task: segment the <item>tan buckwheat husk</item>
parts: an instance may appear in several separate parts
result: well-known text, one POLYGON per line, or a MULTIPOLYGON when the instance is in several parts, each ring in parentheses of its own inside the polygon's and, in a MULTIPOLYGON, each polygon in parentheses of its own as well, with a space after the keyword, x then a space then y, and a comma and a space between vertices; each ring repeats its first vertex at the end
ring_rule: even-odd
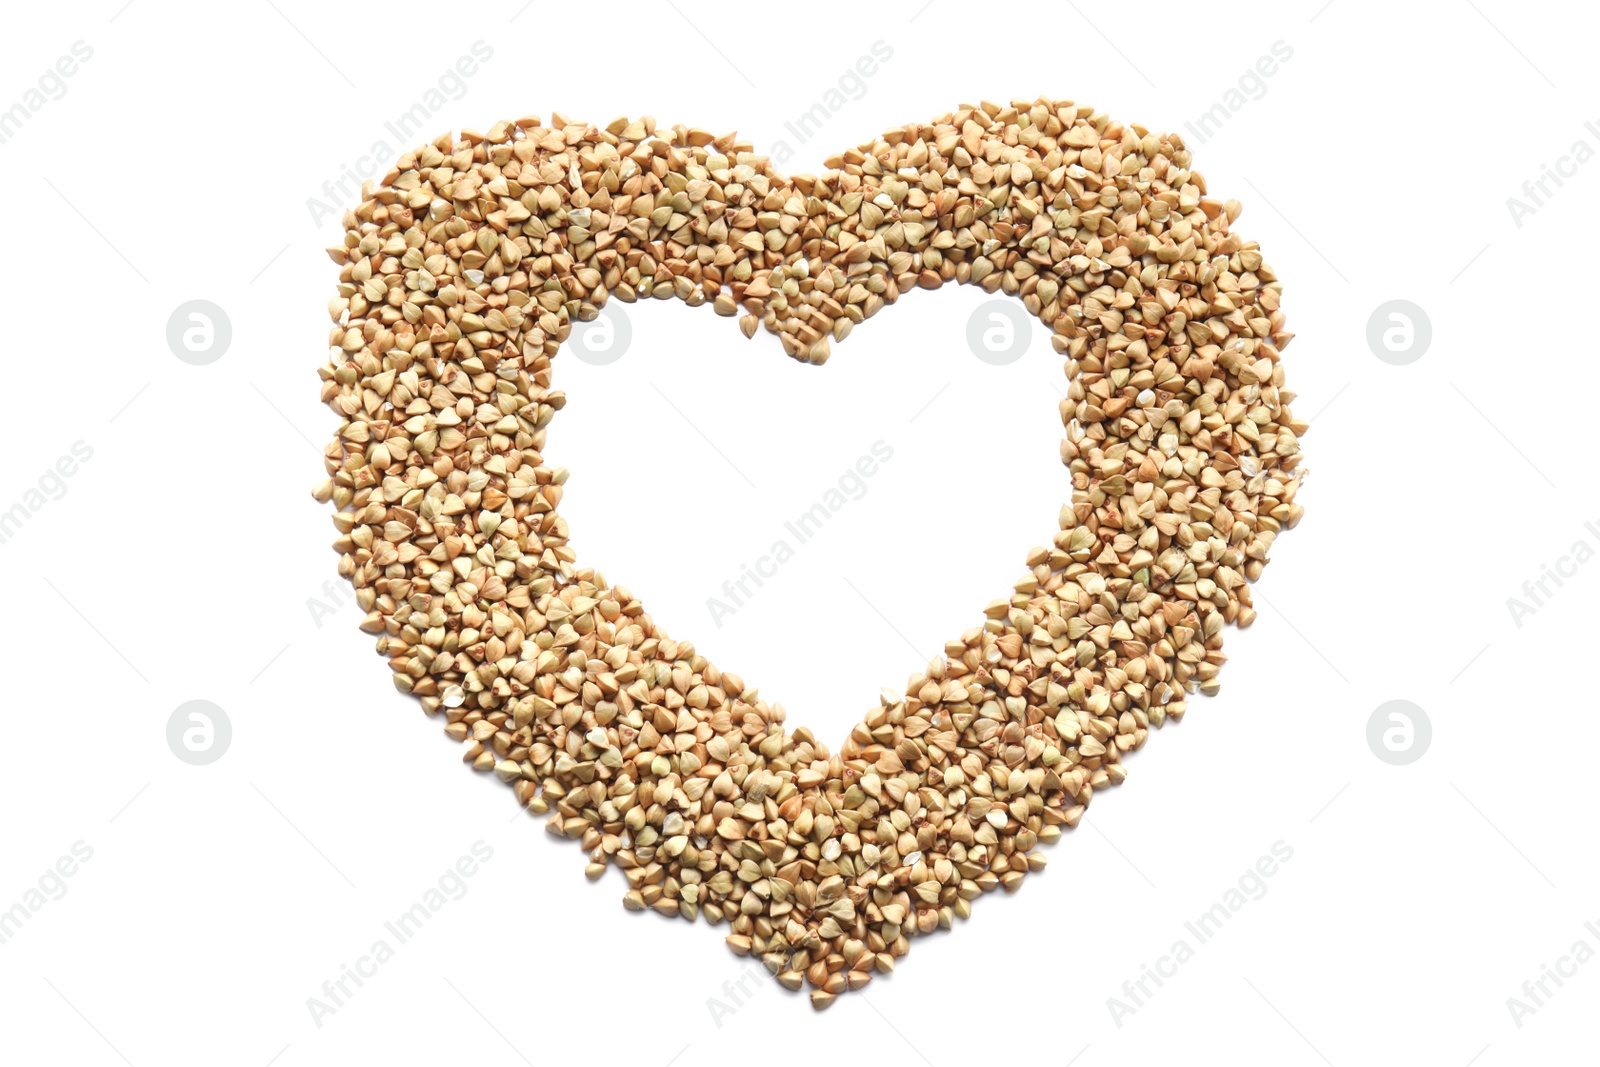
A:
POLYGON ((1038 847, 1077 825, 1094 793, 1124 780, 1123 756, 1217 681, 1224 624, 1253 622, 1250 590, 1279 531, 1297 523, 1301 423, 1292 417, 1279 353, 1287 343, 1278 282, 1255 244, 1230 232, 1241 205, 1210 198, 1179 137, 1122 125, 1083 105, 1045 100, 967 106, 829 158, 823 175, 784 177, 736 136, 621 118, 600 129, 559 115, 504 122, 409 151, 344 219, 345 241, 328 251, 341 270, 321 395, 341 419, 315 498, 335 504, 336 552, 398 687, 440 718, 475 770, 496 773, 554 833, 581 841, 591 879, 614 863, 628 880, 625 907, 727 925, 732 950, 762 959, 787 989, 808 985, 818 1009, 891 967, 916 934, 950 926, 978 896, 1045 866, 1038 847), (899 693, 886 692, 837 749, 783 723, 783 709, 659 629, 632 592, 577 564, 559 508, 567 472, 544 462, 545 431, 566 397, 552 386, 552 362, 571 327, 613 299, 678 298, 777 334, 789 356, 821 364, 835 339, 909 290, 952 282, 1016 296, 1049 329, 1068 381, 1061 454, 1073 486, 1050 544, 1029 550, 1024 575, 899 693))

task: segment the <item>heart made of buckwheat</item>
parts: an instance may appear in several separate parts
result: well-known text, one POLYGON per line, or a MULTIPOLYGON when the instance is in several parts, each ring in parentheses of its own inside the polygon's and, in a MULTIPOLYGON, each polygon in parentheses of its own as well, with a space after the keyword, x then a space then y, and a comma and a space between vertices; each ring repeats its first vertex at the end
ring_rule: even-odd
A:
POLYGON ((614 862, 627 878, 626 907, 728 925, 735 953, 759 956, 790 990, 808 983, 817 1008, 889 969, 915 936, 967 917, 973 899, 1045 865, 1038 848, 1078 823, 1093 793, 1124 780, 1123 756, 1217 681, 1223 625, 1253 622, 1250 591, 1278 531, 1299 521, 1299 433, 1283 384, 1280 286, 1255 245, 1230 232, 1240 205, 1210 198, 1179 137, 1123 125, 1069 101, 971 105, 829 158, 823 175, 784 177, 736 136, 620 118, 605 127, 527 117, 409 151, 344 219, 345 241, 329 252, 341 269, 321 394, 341 419, 316 496, 335 502, 340 560, 398 688, 417 697, 481 772, 493 770, 556 834, 581 840, 593 878, 614 862), (781 709, 659 628, 633 593, 577 561, 558 510, 567 473, 544 462, 546 428, 566 398, 552 387, 552 363, 571 327, 613 300, 675 297, 778 334, 788 355, 821 364, 834 341, 907 291, 956 281, 1015 296, 1048 327, 1068 380, 1061 451, 1073 488, 1047 545, 1026 552, 1024 574, 898 694, 886 693, 834 751, 803 728, 786 732, 781 709))

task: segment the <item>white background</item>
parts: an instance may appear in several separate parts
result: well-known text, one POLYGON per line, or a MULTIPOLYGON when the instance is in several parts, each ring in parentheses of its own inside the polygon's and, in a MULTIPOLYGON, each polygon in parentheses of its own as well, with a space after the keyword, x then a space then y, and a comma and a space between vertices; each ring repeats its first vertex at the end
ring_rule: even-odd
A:
MULTIPOLYGON (((815 9, 746 5, 195 3, 109 0, 22 8, 8 14, 0 107, 10 107, 80 39, 94 54, 0 151, 9 298, 7 444, 0 511, 20 502, 80 439, 94 454, 4 546, 9 739, 0 752, 0 910, 20 902, 79 840, 94 853, 0 950, 0 1058, 12 1063, 217 1064, 680 1062, 1044 1063, 1502 1064, 1592 1061, 1600 962, 1585 965, 1518 1027, 1506 1002, 1600 923, 1591 772, 1600 723, 1582 667, 1593 655, 1597 562, 1584 566, 1518 627, 1505 603, 1600 521, 1594 492, 1592 207, 1600 161, 1590 162, 1518 227, 1505 202, 1582 139, 1600 149, 1592 13, 1577 5, 1470 2, 1201 5, 893 5, 815 9), (1017 895, 987 897, 953 934, 918 939, 896 973, 819 1015, 765 978, 734 1012, 723 984, 745 973, 714 929, 623 912, 621 876, 586 883, 579 848, 551 837, 391 685, 352 604, 317 621, 335 565, 328 511, 309 498, 335 418, 316 402, 339 224, 307 203, 382 139, 393 157, 407 147, 383 131, 481 38, 495 50, 426 134, 552 109, 602 124, 625 112, 790 144, 792 174, 882 130, 986 98, 1072 97, 1149 128, 1186 130, 1280 39, 1294 54, 1212 138, 1191 144, 1213 194, 1246 204, 1238 230, 1259 241, 1285 285, 1295 412, 1309 418, 1305 522, 1281 539, 1257 592, 1260 622, 1228 639, 1222 691, 1158 734, 1017 895), (465 889, 319 1027, 307 1005, 480 839, 494 851, 465 889), (1433 722, 1432 747, 1410 766, 1388 766, 1367 748, 1367 718, 1388 699, 1414 700, 1433 722), (193 298, 216 302, 232 320, 231 348, 207 367, 180 362, 164 340, 168 315, 193 298), (1432 320, 1432 346, 1410 366, 1381 363, 1365 341, 1368 316, 1391 298, 1416 302, 1432 320), (167 717, 192 698, 221 705, 234 733, 220 761, 190 767, 167 749, 167 717), (1208 944, 1184 930, 1280 840, 1294 855, 1208 944), (785 130, 881 38, 894 56, 804 145, 785 130), (1196 954, 1134 1013, 1115 1020, 1106 1002, 1184 937, 1196 954)), ((787 361, 775 338, 676 303, 632 308, 633 346, 609 367, 557 360, 571 403, 552 428, 548 455, 573 471, 564 507, 580 559, 641 594, 658 621, 837 742, 884 685, 898 686, 1021 574, 1026 548, 1047 541, 1069 488, 1057 457, 1060 366, 1041 333, 1024 360, 994 368, 967 351, 964 330, 982 292, 917 292, 855 332, 822 369, 787 361), (720 628, 705 603, 879 439, 895 450, 865 492, 720 628)))

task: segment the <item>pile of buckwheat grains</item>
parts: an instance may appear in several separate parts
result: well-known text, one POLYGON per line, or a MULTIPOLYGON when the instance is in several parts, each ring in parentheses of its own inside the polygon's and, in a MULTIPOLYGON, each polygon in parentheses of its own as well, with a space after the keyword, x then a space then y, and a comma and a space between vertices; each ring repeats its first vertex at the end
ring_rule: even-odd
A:
POLYGON ((465 761, 510 783, 518 803, 584 847, 593 878, 614 862, 627 878, 626 907, 726 925, 732 950, 761 958, 787 989, 809 986, 817 1009, 890 969, 912 939, 968 916, 974 899, 1046 865, 1039 848, 1077 825, 1094 793, 1124 780, 1123 756, 1217 682, 1224 624, 1253 622, 1250 590, 1279 531, 1299 520, 1299 434, 1283 384, 1280 286, 1256 245, 1230 232, 1241 206, 1210 198, 1179 137, 1123 125, 1083 105, 1045 100, 968 106, 829 158, 824 175, 784 177, 736 136, 619 118, 602 129, 555 114, 445 136, 404 156, 344 219, 344 243, 328 251, 341 270, 321 395, 341 419, 315 497, 336 504, 336 552, 396 683, 465 746, 465 761), (776 333, 790 356, 816 364, 860 322, 907 292, 965 282, 1018 297, 1049 329, 1070 386, 1059 408, 1072 493, 1049 544, 1026 552, 1026 573, 900 692, 887 691, 835 750, 803 728, 785 731, 783 708, 660 629, 632 592, 577 564, 559 508, 568 471, 545 464, 546 429, 566 397, 552 386, 552 364, 574 320, 589 320, 609 299, 678 298, 776 333))

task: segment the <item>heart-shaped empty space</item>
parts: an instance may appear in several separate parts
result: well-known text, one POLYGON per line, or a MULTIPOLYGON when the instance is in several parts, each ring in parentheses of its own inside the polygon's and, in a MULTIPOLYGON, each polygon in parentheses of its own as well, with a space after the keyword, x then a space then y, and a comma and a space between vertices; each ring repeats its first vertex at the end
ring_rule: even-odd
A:
POLYGON ((732 320, 674 301, 612 302, 628 319, 628 349, 605 363, 586 361, 587 333, 617 330, 609 321, 580 324, 554 363, 554 385, 570 397, 547 446, 550 461, 572 469, 562 505, 578 557, 640 596, 661 628, 785 706, 791 726, 807 726, 830 745, 840 743, 886 687, 897 691, 963 631, 983 623, 982 608, 1024 574, 1028 547, 1049 543, 1072 486, 1060 459, 1063 358, 1018 301, 952 286, 937 292, 918 292, 850 334, 823 367, 794 362, 765 332, 746 340, 732 320), (1020 334, 1004 365, 976 356, 967 341, 968 323, 1010 305, 1020 334))

